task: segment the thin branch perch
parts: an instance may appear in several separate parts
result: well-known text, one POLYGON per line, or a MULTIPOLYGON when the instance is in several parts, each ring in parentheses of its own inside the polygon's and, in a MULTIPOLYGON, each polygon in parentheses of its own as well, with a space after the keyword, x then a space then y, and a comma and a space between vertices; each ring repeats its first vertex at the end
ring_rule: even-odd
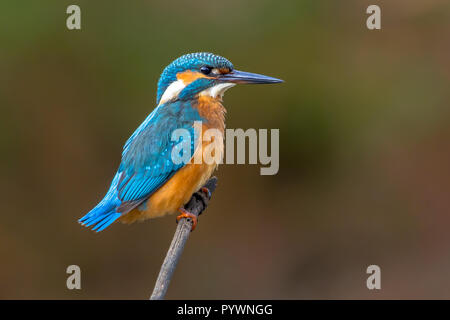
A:
MULTIPOLYGON (((192 220, 184 218, 179 221, 173 238, 161 268, 152 294, 149 300, 163 300, 166 293, 171 279, 185 246, 190 234, 192 226, 192 220)), ((183 207, 189 212, 197 216, 199 216, 206 208, 210 199, 204 192, 200 191, 194 193, 189 202, 183 207)), ((210 196, 214 191, 217 184, 217 177, 212 177, 204 186, 210 191, 210 196)))

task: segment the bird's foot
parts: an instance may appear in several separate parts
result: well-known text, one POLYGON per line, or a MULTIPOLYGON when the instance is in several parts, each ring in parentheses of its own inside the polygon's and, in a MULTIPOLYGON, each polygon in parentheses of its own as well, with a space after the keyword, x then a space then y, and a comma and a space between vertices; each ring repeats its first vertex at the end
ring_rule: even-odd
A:
POLYGON ((202 187, 200 190, 206 195, 208 199, 210 199, 212 195, 210 190, 206 187, 202 187))
POLYGON ((191 219, 192 221, 192 225, 191 232, 194 231, 195 228, 197 224, 197 216, 189 212, 183 208, 180 208, 179 210, 181 214, 176 217, 176 222, 178 223, 180 219, 186 218, 187 219, 191 219))

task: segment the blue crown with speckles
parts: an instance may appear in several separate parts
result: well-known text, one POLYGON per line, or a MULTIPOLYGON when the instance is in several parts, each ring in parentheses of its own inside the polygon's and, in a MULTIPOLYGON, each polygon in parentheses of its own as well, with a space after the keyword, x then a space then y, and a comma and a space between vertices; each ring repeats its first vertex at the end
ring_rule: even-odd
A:
POLYGON ((188 70, 199 70, 203 66, 210 66, 214 68, 228 68, 232 70, 234 68, 231 62, 225 58, 211 53, 203 52, 199 52, 197 53, 192 53, 184 55, 175 60, 170 64, 166 67, 162 73, 158 82, 157 95, 157 104, 158 104, 163 94, 167 88, 172 82, 176 81, 176 77, 177 73, 188 70))

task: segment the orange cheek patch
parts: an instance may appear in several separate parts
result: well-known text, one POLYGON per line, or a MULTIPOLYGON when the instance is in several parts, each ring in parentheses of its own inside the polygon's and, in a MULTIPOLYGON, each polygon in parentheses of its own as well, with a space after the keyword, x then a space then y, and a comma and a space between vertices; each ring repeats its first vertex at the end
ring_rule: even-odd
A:
POLYGON ((217 70, 222 74, 226 74, 230 72, 231 70, 228 68, 221 68, 217 70))
POLYGON ((200 78, 210 78, 201 73, 192 71, 190 70, 186 70, 188 71, 181 72, 177 74, 177 78, 178 80, 182 80, 183 82, 186 86, 196 80, 200 78))

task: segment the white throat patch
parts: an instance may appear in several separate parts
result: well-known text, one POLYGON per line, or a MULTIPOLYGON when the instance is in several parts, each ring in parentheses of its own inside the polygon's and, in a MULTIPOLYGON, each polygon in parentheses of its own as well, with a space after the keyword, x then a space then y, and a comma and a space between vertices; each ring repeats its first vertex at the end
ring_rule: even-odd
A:
MULTIPOLYGON (((179 94, 186 86, 183 80, 178 80, 171 83, 164 92, 160 100, 159 105, 161 105, 169 101, 177 98, 179 94)), ((214 86, 204 90, 199 93, 200 96, 209 96, 213 98, 222 98, 225 91, 236 85, 233 83, 221 83, 214 86)))
POLYGON ((218 98, 216 97, 222 98, 223 95, 226 90, 236 85, 233 83, 221 83, 219 84, 218 84, 205 90, 201 91, 199 95, 204 96, 209 96, 213 98, 218 98))

